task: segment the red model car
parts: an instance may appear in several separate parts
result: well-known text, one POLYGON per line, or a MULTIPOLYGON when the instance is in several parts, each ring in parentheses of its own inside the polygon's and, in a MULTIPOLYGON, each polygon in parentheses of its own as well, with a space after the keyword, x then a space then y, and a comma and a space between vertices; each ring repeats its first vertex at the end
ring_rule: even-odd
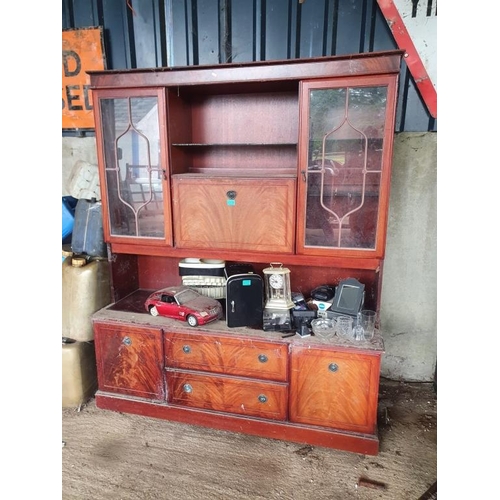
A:
POLYGON ((195 289, 182 285, 165 288, 152 293, 145 302, 145 308, 153 316, 163 316, 186 321, 192 327, 203 325, 223 317, 222 305, 215 299, 201 295, 195 289))

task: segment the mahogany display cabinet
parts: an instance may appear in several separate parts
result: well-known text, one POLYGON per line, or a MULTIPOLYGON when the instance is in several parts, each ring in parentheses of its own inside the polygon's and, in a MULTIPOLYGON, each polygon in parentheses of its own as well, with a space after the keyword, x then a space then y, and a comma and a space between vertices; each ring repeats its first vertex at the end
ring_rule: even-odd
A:
POLYGON ((396 98, 402 50, 319 58, 189 67, 89 72, 93 99, 105 238, 111 272, 112 304, 94 314, 93 320, 99 385, 95 400, 98 407, 261 436, 369 454, 378 453, 377 408, 381 357, 384 350, 380 329, 371 341, 352 342, 336 337, 330 340, 264 331, 257 327, 228 328, 223 319, 195 329, 180 321, 148 315, 143 304, 150 291, 180 283, 179 262, 187 257, 251 264, 258 274, 272 262, 282 262, 291 272, 291 288, 306 296, 320 284, 334 285, 347 278, 355 278, 365 285, 364 308, 379 310, 387 224, 396 98))

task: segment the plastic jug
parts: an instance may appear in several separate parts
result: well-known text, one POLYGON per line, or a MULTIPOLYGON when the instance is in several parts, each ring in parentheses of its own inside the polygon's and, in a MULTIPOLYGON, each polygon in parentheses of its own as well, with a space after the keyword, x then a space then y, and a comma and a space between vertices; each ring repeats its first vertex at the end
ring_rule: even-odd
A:
POLYGON ((94 313, 111 302, 110 278, 109 264, 107 260, 99 258, 88 258, 80 256, 67 256, 62 263, 62 337, 84 342, 93 340, 94 336, 91 317, 94 313))
POLYGON ((62 406, 63 408, 80 406, 93 396, 97 388, 97 375, 94 342, 80 342, 70 339, 62 338, 62 406))

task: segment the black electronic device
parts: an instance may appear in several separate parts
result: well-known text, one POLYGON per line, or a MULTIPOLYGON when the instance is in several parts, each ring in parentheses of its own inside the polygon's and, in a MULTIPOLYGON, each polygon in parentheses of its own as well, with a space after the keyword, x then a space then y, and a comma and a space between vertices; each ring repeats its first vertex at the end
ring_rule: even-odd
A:
POLYGON ((248 263, 226 263, 225 272, 226 278, 230 278, 228 277, 239 274, 244 274, 255 273, 254 268, 252 264, 248 263))
POLYGON ((226 270, 227 279, 226 284, 226 323, 228 327, 258 327, 262 325, 263 315, 263 302, 264 298, 263 289, 263 281, 261 276, 255 273, 251 272, 251 266, 239 267, 228 266, 226 270))
POLYGON ((306 337, 311 336, 312 329, 305 324, 302 324, 298 330, 295 332, 301 337, 306 337))
POLYGON ((302 337, 306 337, 311 335, 311 321, 317 317, 316 311, 312 310, 292 310, 293 327, 295 328, 297 334, 302 337))
POLYGON ((286 309, 276 309, 264 308, 263 315, 263 331, 279 331, 284 332, 293 330, 291 318, 290 310, 286 309))
POLYGON ((327 317, 331 315, 334 317, 340 315, 347 315, 356 317, 363 305, 364 301, 364 293, 365 285, 353 278, 348 278, 339 282, 341 283, 337 286, 332 305, 328 312, 327 317))
POLYGON ((293 310, 297 310, 306 311, 308 310, 308 307, 304 297, 302 293, 298 292, 292 292, 291 294, 292 300, 294 304, 293 310))
POLYGON ((307 327, 311 327, 311 321, 317 317, 317 312, 313 310, 292 310, 293 325, 298 331, 304 323, 307 327))
POLYGON ((311 291, 311 297, 313 300, 326 302, 330 301, 334 298, 335 294, 335 287, 330 285, 322 285, 315 288, 311 291))

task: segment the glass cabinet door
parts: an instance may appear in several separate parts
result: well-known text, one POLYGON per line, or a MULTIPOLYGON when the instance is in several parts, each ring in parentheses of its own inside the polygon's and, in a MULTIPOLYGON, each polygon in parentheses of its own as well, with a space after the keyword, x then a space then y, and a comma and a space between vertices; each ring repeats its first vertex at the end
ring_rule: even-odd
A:
POLYGON ((370 77, 353 86, 344 81, 328 82, 304 82, 302 86, 302 120, 300 165, 299 200, 300 204, 297 247, 299 254, 355 256, 361 253, 371 252, 372 256, 381 257, 385 235, 388 190, 390 174, 389 169, 392 147, 395 89, 394 82, 386 78, 370 77))
POLYGON ((109 241, 122 241, 124 237, 151 239, 164 241, 171 236, 165 222, 170 220, 168 203, 164 203, 164 194, 167 190, 167 173, 166 160, 162 157, 164 129, 161 124, 165 123, 163 95, 161 91, 149 90, 141 95, 141 91, 135 91, 133 96, 122 93, 98 92, 96 98, 101 135, 98 140, 103 173, 100 178, 105 180, 106 199, 102 202, 107 219, 104 224, 109 241))

